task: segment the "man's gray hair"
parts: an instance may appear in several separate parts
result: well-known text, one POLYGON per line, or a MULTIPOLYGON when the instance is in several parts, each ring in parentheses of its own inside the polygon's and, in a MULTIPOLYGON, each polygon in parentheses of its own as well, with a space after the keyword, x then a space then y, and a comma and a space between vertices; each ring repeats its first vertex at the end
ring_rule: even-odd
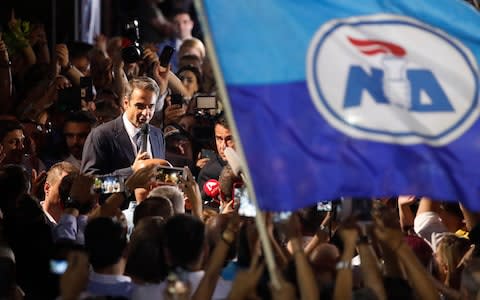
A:
POLYGON ((183 194, 177 186, 172 186, 166 185, 157 187, 150 191, 147 197, 164 197, 170 200, 173 206, 174 214, 181 214, 185 213, 185 203, 183 194))
POLYGON ((152 92, 156 95, 157 99, 160 95, 160 89, 156 81, 149 77, 145 76, 140 76, 142 77, 136 77, 130 80, 129 83, 127 95, 126 95, 129 100, 135 88, 143 90, 147 90, 152 92))

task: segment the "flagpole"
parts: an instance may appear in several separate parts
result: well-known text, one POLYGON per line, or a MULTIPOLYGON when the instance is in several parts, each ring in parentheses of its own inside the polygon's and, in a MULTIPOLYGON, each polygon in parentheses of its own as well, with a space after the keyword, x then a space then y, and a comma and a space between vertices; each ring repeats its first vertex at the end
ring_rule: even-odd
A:
POLYGON ((201 26, 204 32, 204 39, 211 63, 214 76, 217 83, 218 91, 223 101, 224 108, 226 115, 228 121, 235 139, 235 151, 239 154, 241 161, 243 173, 242 179, 243 178, 247 187, 251 199, 257 211, 255 219, 256 224, 263 250, 267 266, 269 272, 273 287, 279 289, 280 285, 276 270, 276 265, 271 245, 268 236, 263 215, 260 210, 256 197, 253 184, 244 154, 242 145, 238 131, 234 119, 233 111, 230 102, 214 46, 208 21, 204 9, 202 0, 194 0, 195 9, 196 9, 201 26))

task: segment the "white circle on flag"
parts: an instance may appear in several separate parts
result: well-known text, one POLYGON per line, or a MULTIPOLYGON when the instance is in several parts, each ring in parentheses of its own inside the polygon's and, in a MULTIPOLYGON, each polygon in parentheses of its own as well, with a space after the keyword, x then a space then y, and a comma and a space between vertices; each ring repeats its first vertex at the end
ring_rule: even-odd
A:
POLYGON ((462 135, 477 120, 479 113, 479 101, 478 70, 476 61, 470 50, 459 41, 444 32, 409 17, 382 14, 377 15, 337 19, 324 24, 315 34, 308 50, 306 64, 308 88, 312 99, 319 112, 330 125, 347 135, 356 138, 398 144, 415 144, 424 143, 435 146, 441 146, 449 143, 462 135))

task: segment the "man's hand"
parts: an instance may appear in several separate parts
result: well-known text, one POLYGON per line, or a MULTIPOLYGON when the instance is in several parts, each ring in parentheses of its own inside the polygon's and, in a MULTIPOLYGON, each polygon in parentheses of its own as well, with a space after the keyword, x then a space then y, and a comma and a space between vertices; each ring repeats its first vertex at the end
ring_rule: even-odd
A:
POLYGON ((39 46, 43 46, 47 45, 47 36, 43 24, 38 24, 36 25, 35 25, 30 34, 30 44, 32 47, 38 44, 39 46))
POLYGON ((201 169, 207 164, 210 159, 208 158, 201 158, 197 160, 196 165, 197 167, 201 169))
POLYGON ((181 182, 179 185, 180 189, 183 191, 186 196, 192 207, 192 211, 196 216, 201 217, 202 211, 202 201, 200 189, 191 172, 188 167, 184 167, 184 171, 183 172, 187 180, 181 178, 181 182))
POLYGON ((170 105, 166 107, 165 112, 165 119, 164 123, 167 124, 177 123, 180 119, 180 118, 186 114, 187 108, 185 105, 180 106, 178 105, 170 105))
POLYGON ((125 196, 120 193, 114 193, 109 196, 109 197, 102 206, 98 206, 92 211, 88 214, 88 218, 89 220, 94 218, 101 217, 117 217, 123 213, 120 209, 120 208, 124 201, 125 196))
POLYGON ((142 153, 138 153, 132 166, 133 171, 135 172, 144 166, 144 160, 151 158, 147 151, 142 153))
POLYGON ((58 62, 60 64, 61 68, 65 68, 68 66, 69 62, 69 52, 67 46, 64 44, 57 44, 55 48, 56 53, 58 62))
POLYGON ((56 88, 56 90, 61 90, 72 87, 71 81, 66 78, 66 77, 59 75, 61 76, 57 76, 54 82, 54 84, 56 88))
POLYGON ((125 183, 125 186, 129 189, 127 190, 133 191, 138 188, 143 188, 148 189, 150 185, 155 177, 155 172, 157 165, 155 164, 151 164, 139 169, 130 176, 125 183))
POLYGON ((44 180, 46 179, 47 175, 46 171, 42 171, 39 173, 34 169, 32 169, 31 180, 31 194, 36 196, 40 190, 43 186, 44 180))
POLYGON ((416 197, 411 195, 407 195, 409 196, 398 196, 398 205, 401 206, 408 206, 414 203, 416 199, 416 197))

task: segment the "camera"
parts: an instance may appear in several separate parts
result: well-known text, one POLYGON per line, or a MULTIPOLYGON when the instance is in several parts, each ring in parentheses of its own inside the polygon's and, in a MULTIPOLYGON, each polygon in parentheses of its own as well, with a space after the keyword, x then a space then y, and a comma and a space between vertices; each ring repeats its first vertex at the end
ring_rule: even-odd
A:
POLYGON ((125 27, 125 31, 124 35, 127 41, 127 45, 122 49, 122 57, 125 63, 134 63, 142 60, 143 56, 143 49, 140 44, 139 22, 136 19, 127 23, 125 27))
POLYGON ((195 98, 196 107, 195 108, 195 116, 198 117, 210 119, 216 117, 217 113, 218 106, 216 97, 213 95, 197 95, 195 98))

